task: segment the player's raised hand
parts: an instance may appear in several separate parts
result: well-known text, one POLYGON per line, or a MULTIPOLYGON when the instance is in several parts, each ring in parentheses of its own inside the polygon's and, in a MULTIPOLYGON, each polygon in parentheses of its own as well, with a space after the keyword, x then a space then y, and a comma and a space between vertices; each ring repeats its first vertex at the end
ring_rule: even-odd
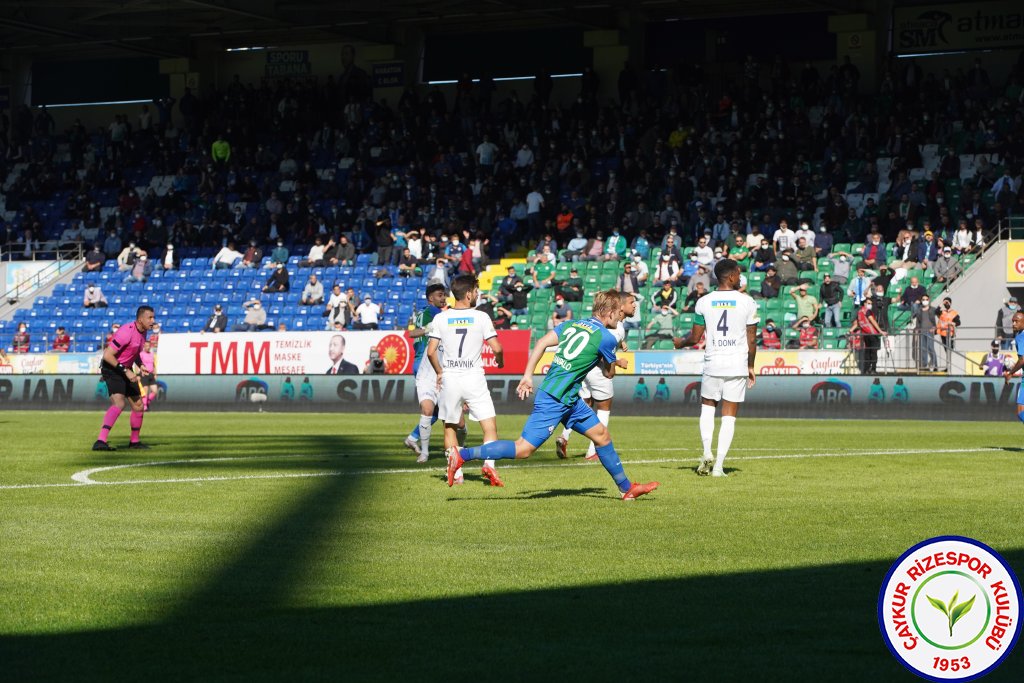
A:
POLYGON ((749 389, 753 388, 756 382, 756 376, 754 372, 753 368, 748 368, 748 372, 747 387, 749 389))
POLYGON ((519 381, 516 392, 520 399, 524 400, 532 394, 533 390, 533 383, 531 378, 525 377, 519 381))

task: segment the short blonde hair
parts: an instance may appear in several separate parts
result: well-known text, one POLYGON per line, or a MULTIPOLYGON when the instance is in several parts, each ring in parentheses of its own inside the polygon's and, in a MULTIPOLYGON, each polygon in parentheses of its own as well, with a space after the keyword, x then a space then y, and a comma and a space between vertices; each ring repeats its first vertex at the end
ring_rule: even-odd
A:
POLYGON ((614 289, 601 291, 596 294, 593 305, 593 314, 596 316, 604 313, 618 310, 620 306, 620 295, 618 291, 614 289))

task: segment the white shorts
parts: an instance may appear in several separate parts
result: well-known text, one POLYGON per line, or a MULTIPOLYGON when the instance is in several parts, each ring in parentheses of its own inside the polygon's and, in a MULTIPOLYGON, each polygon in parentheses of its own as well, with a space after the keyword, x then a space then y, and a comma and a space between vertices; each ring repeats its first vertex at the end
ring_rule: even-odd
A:
POLYGON ((445 373, 442 379, 443 383, 440 396, 438 417, 444 422, 454 424, 460 421, 463 409, 463 404, 467 403, 469 407, 469 418, 475 421, 482 421, 496 416, 491 395, 487 385, 486 378, 482 375, 455 374, 445 373))
POLYGON ((436 405, 438 404, 439 391, 437 387, 437 377, 433 367, 425 357, 421 362, 415 377, 416 394, 418 403, 428 400, 432 402, 436 405))
POLYGON ((748 379, 748 376, 726 377, 703 375, 701 385, 701 397, 717 401, 724 400, 736 403, 744 402, 748 379))
POLYGON ((613 387, 613 380, 606 378, 600 367, 595 367, 586 375, 581 385, 579 396, 583 399, 591 399, 595 401, 602 401, 612 399, 614 394, 613 387))

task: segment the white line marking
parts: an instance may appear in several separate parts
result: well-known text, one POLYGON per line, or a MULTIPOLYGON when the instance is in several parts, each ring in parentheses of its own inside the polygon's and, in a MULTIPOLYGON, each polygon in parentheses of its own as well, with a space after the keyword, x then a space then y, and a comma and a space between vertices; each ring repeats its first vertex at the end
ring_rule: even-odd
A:
MULTIPOLYGON (((91 476, 104 472, 132 468, 259 460, 275 460, 289 458, 303 458, 312 459, 326 457, 301 454, 189 459, 126 464, 100 467, 79 471, 72 475, 73 483, 52 483, 0 485, 0 490, 12 490, 93 486, 112 486, 282 479, 312 478, 338 476, 369 476, 431 473, 436 475, 444 472, 443 468, 404 468, 345 470, 327 470, 316 472, 282 473, 109 481, 96 481, 91 476)), ((780 453, 768 455, 734 456, 729 458, 730 462, 735 461, 825 458, 928 455, 933 454, 966 454, 998 451, 998 448, 985 447, 969 449, 939 449, 852 451, 827 453, 780 453)), ((507 470, 570 467, 594 467, 597 463, 577 461, 571 462, 506 465, 500 469, 507 470)), ((645 459, 622 461, 627 465, 697 463, 698 457, 678 458, 645 459)), ((629 449, 648 452, 652 450, 691 451, 690 447, 673 449, 629 449)), ((781 449, 737 449, 748 451, 776 451, 781 449)))

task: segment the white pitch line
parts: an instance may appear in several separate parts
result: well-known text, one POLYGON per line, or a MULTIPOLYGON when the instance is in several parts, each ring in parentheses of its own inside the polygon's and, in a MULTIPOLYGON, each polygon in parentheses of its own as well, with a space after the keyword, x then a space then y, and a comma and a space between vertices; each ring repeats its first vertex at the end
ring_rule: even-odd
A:
MULTIPOLYGON (((249 456, 193 459, 124 464, 83 470, 72 475, 73 483, 55 483, 0 485, 0 490, 11 490, 97 486, 113 486, 188 483, 328 477, 335 476, 374 476, 429 473, 440 474, 444 468, 403 468, 348 470, 327 470, 316 472, 284 473, 130 480, 124 481, 96 481, 90 476, 103 472, 132 468, 234 461, 324 457, 301 454, 288 455, 249 456)), ((827 458, 928 455, 933 454, 965 454, 998 451, 998 448, 985 447, 970 449, 936 449, 855 451, 824 453, 783 453, 771 455, 736 456, 730 457, 731 461, 827 458)), ((509 470, 568 467, 593 467, 598 463, 584 462, 571 462, 527 464, 516 464, 504 466, 501 470, 509 470)), ((680 458, 645 459, 622 461, 626 465, 671 464, 697 462, 696 457, 680 458)), ((779 450, 775 449, 748 449, 753 450, 779 450)))

